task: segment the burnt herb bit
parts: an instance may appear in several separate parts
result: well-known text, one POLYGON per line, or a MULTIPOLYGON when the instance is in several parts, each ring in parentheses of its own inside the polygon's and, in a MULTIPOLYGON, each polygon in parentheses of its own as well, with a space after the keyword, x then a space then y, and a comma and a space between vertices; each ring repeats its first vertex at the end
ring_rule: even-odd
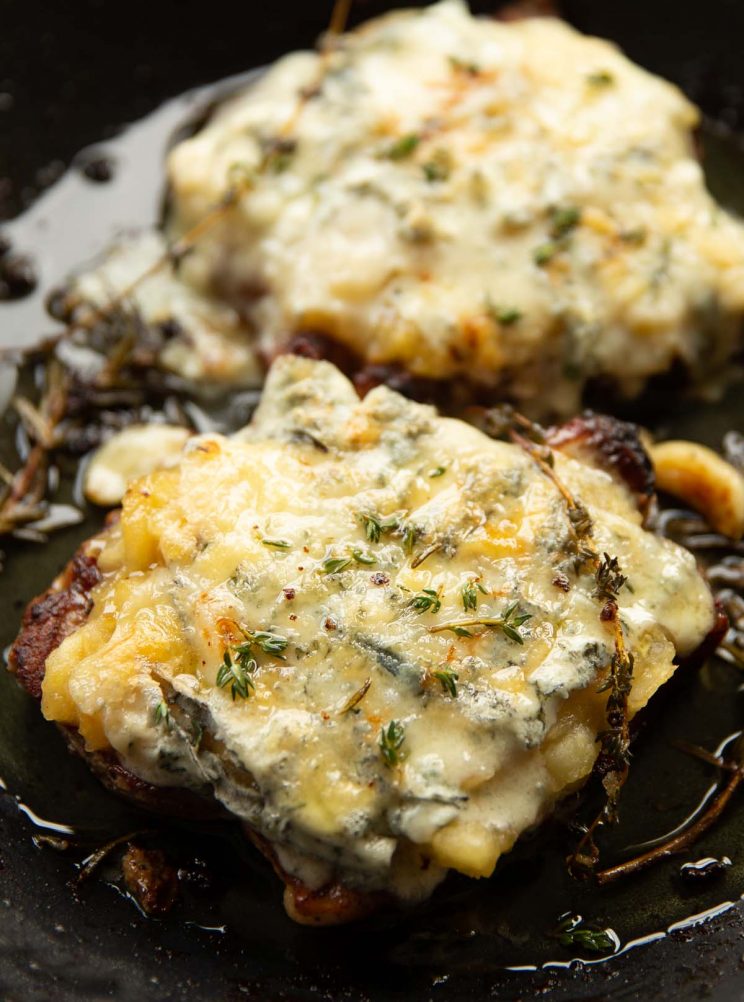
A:
POLYGON ((398 764, 403 757, 402 747, 405 740, 405 734, 403 725, 396 720, 391 720, 387 727, 381 729, 379 742, 380 750, 386 765, 392 767, 398 764))
POLYGON ((161 724, 166 727, 167 730, 171 730, 172 720, 169 708, 165 700, 161 700, 155 708, 154 715, 155 724, 161 724))
POLYGON ((372 565, 376 563, 376 559, 371 555, 355 547, 352 551, 353 559, 357 562, 366 565, 372 565))
POLYGON ((421 137, 415 133, 409 133, 402 136, 398 139, 389 147, 385 153, 385 158, 395 161, 404 160, 413 154, 421 141, 421 137))
POLYGON ((434 613, 438 612, 441 607, 441 599, 439 593, 433 589, 425 588, 417 594, 410 600, 409 605, 413 607, 418 613, 429 612, 434 613))
POLYGON ((280 549, 287 549, 291 548, 291 544, 287 541, 283 539, 273 538, 263 538, 261 541, 264 546, 280 549))
POLYGON ((326 574, 331 574, 338 573, 348 568, 352 563, 352 557, 327 557, 322 564, 322 571, 326 574))
POLYGON ((229 651, 225 651, 223 661, 217 673, 216 683, 219 688, 223 688, 229 683, 231 687, 231 693, 233 701, 239 696, 244 699, 248 698, 255 689, 252 674, 257 669, 257 663, 249 654, 239 653, 235 661, 229 651))
POLYGON ((596 572, 596 587, 594 593, 595 597, 608 601, 615 601, 621 589, 627 582, 627 577, 622 574, 620 565, 617 557, 611 557, 605 551, 596 572))
POLYGON ((369 541, 375 543, 379 542, 384 533, 391 532, 397 529, 399 525, 398 519, 394 517, 383 518, 369 513, 361 513, 359 516, 365 531, 366 537, 369 541))
POLYGON ((432 676, 439 681, 443 692, 449 695, 453 698, 457 698, 457 682, 460 676, 452 669, 447 667, 434 672, 432 676))
POLYGON ((595 953, 614 953, 618 946, 618 940, 611 929, 596 929, 586 926, 580 916, 567 916, 559 925, 552 935, 559 941, 562 946, 569 947, 577 946, 583 950, 595 953))

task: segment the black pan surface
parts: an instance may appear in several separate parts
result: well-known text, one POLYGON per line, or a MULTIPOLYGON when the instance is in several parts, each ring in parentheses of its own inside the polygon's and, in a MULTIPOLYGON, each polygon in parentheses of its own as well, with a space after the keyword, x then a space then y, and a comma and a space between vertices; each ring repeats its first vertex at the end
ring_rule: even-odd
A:
MULTIPOLYGON (((426 907, 409 916, 371 922, 348 929, 319 931, 297 928, 283 915, 277 881, 229 824, 209 831, 194 825, 154 830, 153 822, 102 791, 85 766, 71 757, 29 699, 3 671, 0 675, 0 774, 8 790, 0 801, 0 997, 5 1002, 93 999, 424 1000, 557 999, 744 999, 744 836, 740 804, 689 854, 603 892, 574 883, 565 875, 566 826, 558 819, 517 849, 490 882, 449 881, 426 907), (166 920, 145 919, 122 892, 112 863, 78 886, 76 865, 109 838, 132 831, 165 848, 183 872, 183 900, 166 920), (569 911, 618 933, 622 954, 607 960, 560 947, 550 935, 560 915, 569 911), (690 888, 678 878, 681 861, 726 854, 733 863, 719 879, 690 888), (55 851, 38 836, 68 839, 67 851, 55 851)), ((116 8, 94 0, 65 4, 0 2, 0 218, 17 213, 83 147, 92 143, 126 161, 108 196, 76 173, 74 182, 97 199, 79 202, 94 243, 134 214, 142 222, 157 212, 157 197, 146 190, 158 165, 115 135, 117 124, 146 115, 168 96, 265 62, 287 49, 308 44, 328 22, 325 3, 246 5, 237 11, 226 3, 131 2, 116 8)), ((730 130, 742 127, 744 71, 733 41, 744 36, 744 10, 733 0, 692 6, 659 0, 602 5, 572 0, 563 12, 582 29, 616 38, 635 59, 681 83, 715 121, 704 136, 710 180, 722 201, 744 210, 744 156, 730 130)), ((700 801, 715 778, 708 767, 683 755, 671 742, 681 738, 712 748, 741 729, 740 673, 715 660, 702 671, 677 678, 646 718, 635 747, 635 766, 623 802, 623 825, 605 841, 608 859, 619 858, 624 847, 672 830, 700 801)), ((11 642, 24 602, 44 588, 78 543, 95 529, 101 516, 88 510, 84 524, 55 534, 47 546, 9 545, 0 579, 0 643, 11 642)), ((40 256, 42 289, 77 262, 64 254, 80 235, 60 225, 53 191, 37 210, 33 234, 23 221, 5 226, 21 249, 40 256)), ((744 427, 744 399, 736 390, 717 406, 678 406, 664 417, 665 431, 719 444, 724 430, 744 427)), ((35 340, 42 330, 0 303, 0 347, 35 340)), ((167 113, 157 141, 165 144, 174 124, 193 112, 185 103, 167 113)), ((0 458, 10 457, 13 432, 6 418, 0 430, 0 458)), ((354 15, 366 17, 390 5, 360 2, 354 15)))

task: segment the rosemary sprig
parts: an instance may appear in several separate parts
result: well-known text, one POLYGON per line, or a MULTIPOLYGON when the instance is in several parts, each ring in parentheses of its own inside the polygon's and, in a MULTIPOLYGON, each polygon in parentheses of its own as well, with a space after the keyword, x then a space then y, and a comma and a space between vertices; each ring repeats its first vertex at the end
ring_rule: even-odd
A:
POLYGON ((387 727, 381 729, 379 742, 380 750, 386 765, 392 767, 398 764, 401 760, 403 756, 402 747, 405 740, 405 734, 403 725, 396 720, 391 720, 387 727))
POLYGON ((457 672, 450 668, 443 668, 433 673, 433 677, 439 681, 443 691, 448 694, 453 698, 457 698, 457 683, 459 676, 457 672))
POLYGON ((441 600, 439 592, 429 588, 425 588, 413 597, 408 604, 420 613, 429 612, 434 613, 438 612, 441 607, 441 600))
POLYGON ((234 661, 229 651, 225 651, 223 661, 217 673, 216 683, 219 688, 223 688, 229 683, 231 687, 231 694, 233 702, 239 696, 245 700, 256 688, 251 674, 257 669, 257 663, 253 658, 241 652, 234 661))

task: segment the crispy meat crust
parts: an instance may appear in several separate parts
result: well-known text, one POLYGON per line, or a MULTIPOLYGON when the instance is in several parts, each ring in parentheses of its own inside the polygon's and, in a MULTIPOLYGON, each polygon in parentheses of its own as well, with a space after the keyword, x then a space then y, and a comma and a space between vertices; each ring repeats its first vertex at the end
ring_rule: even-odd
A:
POLYGON ((550 446, 579 459, 589 460, 601 468, 620 478, 633 492, 639 509, 645 517, 655 491, 655 481, 652 463, 640 440, 637 426, 606 415, 596 414, 590 411, 561 425, 548 429, 546 438, 550 446))
MULTIPOLYGON (((25 689, 35 698, 40 698, 47 657, 57 646, 85 620, 93 604, 91 593, 101 578, 90 544, 84 544, 49 589, 31 602, 24 613, 21 630, 10 651, 9 666, 25 689)), ((628 484, 643 512, 653 496, 653 473, 650 462, 639 441, 636 427, 604 416, 587 414, 549 431, 548 436, 551 446, 584 459, 592 460, 628 484)), ((389 904, 392 899, 386 894, 358 892, 335 881, 318 889, 311 889, 283 869, 270 844, 257 833, 245 827, 247 835, 268 860, 285 885, 285 907, 291 917, 302 924, 315 925, 339 924, 359 919, 389 904)), ((156 787, 141 780, 126 769, 113 752, 89 752, 75 728, 60 727, 71 750, 85 759, 96 776, 112 791, 149 810, 173 816, 211 818, 225 815, 205 791, 205 796, 181 789, 156 787)), ((717 621, 702 645, 687 661, 697 662, 714 651, 728 627, 726 616, 719 606, 717 621)))

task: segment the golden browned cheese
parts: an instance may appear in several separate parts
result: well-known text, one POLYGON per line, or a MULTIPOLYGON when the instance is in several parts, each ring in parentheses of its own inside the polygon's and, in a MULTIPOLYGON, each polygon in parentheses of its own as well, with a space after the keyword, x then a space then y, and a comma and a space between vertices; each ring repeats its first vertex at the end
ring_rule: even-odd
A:
MULTIPOLYGON (((585 780, 596 757, 606 695, 598 692, 614 650, 613 625, 602 621, 594 570, 576 566, 565 500, 552 481, 519 446, 491 440, 474 428, 379 387, 360 402, 349 382, 330 364, 287 356, 275 363, 252 425, 232 438, 206 434, 190 440, 178 465, 134 481, 125 495, 121 519, 90 545, 103 574, 90 615, 47 660, 42 709, 48 718, 79 729, 89 749, 113 748, 131 772, 154 784, 213 789, 216 797, 270 843, 282 868, 312 889, 338 879, 346 886, 414 899, 427 895, 449 866, 474 877, 490 874, 498 858, 564 794, 585 780)), ((630 708, 634 714, 674 671, 673 658, 695 649, 713 624, 713 601, 690 553, 644 530, 630 492, 604 471, 556 453, 555 472, 591 515, 593 546, 617 558, 628 582, 617 598, 625 645, 636 657, 630 708)))

